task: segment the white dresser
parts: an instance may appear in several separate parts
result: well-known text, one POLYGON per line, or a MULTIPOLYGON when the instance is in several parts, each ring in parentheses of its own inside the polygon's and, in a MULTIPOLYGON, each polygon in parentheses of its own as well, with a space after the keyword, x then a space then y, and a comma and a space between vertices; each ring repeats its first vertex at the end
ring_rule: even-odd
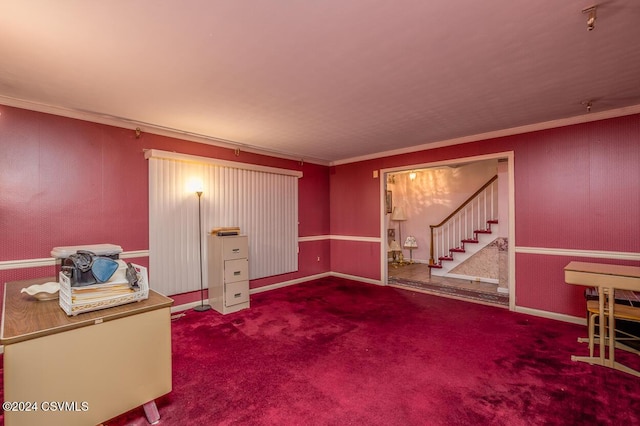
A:
POLYGON ((224 236, 208 235, 208 270, 209 302, 213 309, 223 314, 233 313, 249 307, 249 284, 248 261, 248 236, 224 236))

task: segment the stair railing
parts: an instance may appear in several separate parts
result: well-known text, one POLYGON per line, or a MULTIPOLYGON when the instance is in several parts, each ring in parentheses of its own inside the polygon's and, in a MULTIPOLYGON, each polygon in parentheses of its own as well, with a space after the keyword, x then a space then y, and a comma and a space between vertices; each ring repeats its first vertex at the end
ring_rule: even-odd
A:
POLYGON ((462 245, 465 240, 475 240, 477 236, 474 231, 487 229, 487 222, 494 219, 497 212, 497 201, 498 197, 497 184, 498 175, 495 175, 442 221, 436 225, 430 225, 430 254, 429 265, 441 264, 440 257, 450 256, 451 251, 462 246, 454 246, 458 241, 462 245))

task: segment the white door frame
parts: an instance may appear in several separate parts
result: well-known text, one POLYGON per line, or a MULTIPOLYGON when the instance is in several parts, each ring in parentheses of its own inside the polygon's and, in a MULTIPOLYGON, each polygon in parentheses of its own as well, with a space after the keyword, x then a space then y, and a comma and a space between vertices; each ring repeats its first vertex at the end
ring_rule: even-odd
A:
POLYGON ((430 168, 455 164, 468 163, 493 159, 507 159, 508 167, 508 213, 509 217, 508 236, 509 245, 508 254, 508 278, 509 300, 509 310, 515 311, 515 292, 516 288, 515 275, 515 192, 514 165, 514 151, 502 152, 469 157, 458 158, 435 162, 408 165, 384 169, 380 169, 380 240, 381 280, 384 285, 388 285, 388 271, 387 234, 385 218, 386 210, 385 204, 387 175, 389 174, 409 171, 413 169, 430 168))

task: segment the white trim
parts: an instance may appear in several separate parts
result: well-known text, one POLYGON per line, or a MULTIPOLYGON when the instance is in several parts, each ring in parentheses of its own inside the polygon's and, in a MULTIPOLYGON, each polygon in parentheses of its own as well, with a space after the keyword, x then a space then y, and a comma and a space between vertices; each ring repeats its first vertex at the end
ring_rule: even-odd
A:
POLYGON ((302 242, 319 241, 328 240, 331 238, 327 235, 316 235, 318 236, 313 236, 299 237, 297 241, 302 242))
MULTIPOLYGON (((508 246, 515 246, 516 242, 515 235, 516 235, 515 228, 516 217, 515 216, 515 169, 514 152, 510 151, 507 156, 508 160, 507 166, 508 170, 508 215, 509 219, 508 236, 508 246)), ((514 311, 516 307, 516 302, 515 297, 516 291, 516 255, 515 250, 508 250, 508 292, 510 296, 509 299, 509 310, 514 311)))
MULTIPOLYGON (((172 314, 178 312, 182 312, 193 308, 202 304, 201 300, 196 300, 198 301, 190 302, 185 304, 173 306, 171 307, 170 311, 172 314)), ((172 296, 168 296, 169 298, 172 296)))
POLYGON ((588 250, 570 249, 547 248, 537 247, 525 247, 518 246, 514 249, 518 253, 532 254, 547 255, 560 256, 577 257, 596 258, 624 260, 640 261, 640 253, 607 251, 588 250))
POLYGON ((466 280, 477 282, 482 282, 492 284, 499 284, 499 283, 498 279, 489 278, 481 277, 475 277, 466 275, 456 274, 447 273, 445 276, 446 277, 457 279, 466 280))
MULTIPOLYGON (((332 274, 326 273, 317 274, 297 279, 282 282, 256 288, 250 290, 250 294, 255 294, 273 290, 289 286, 295 285, 314 280, 330 276, 332 274)), ((171 313, 180 312, 194 308, 196 306, 201 304, 200 300, 191 302, 185 304, 173 306, 171 308, 171 313)))
POLYGON ((140 250, 136 251, 124 252, 118 256, 122 259, 130 258, 147 257, 149 256, 149 250, 140 250))
POLYGON ((302 179, 303 175, 301 171, 271 167, 233 161, 230 161, 207 157, 193 155, 159 150, 154 149, 145 150, 145 159, 155 158, 164 159, 217 166, 246 170, 256 171, 297 177, 302 179))
POLYGON ((30 259, 20 260, 4 261, 0 261, 0 270, 8 270, 38 267, 55 266, 56 262, 55 258, 41 258, 39 259, 30 259))
MULTIPOLYGON (((29 259, 5 261, 0 261, 0 270, 9 270, 39 267, 56 266, 56 258, 40 258, 38 259, 29 259)), ((139 250, 137 251, 123 252, 118 256, 122 259, 130 258, 147 257, 149 256, 149 250, 139 250)))
POLYGON ((515 135, 579 124, 619 117, 640 113, 640 104, 627 107, 594 113, 593 113, 550 121, 494 131, 434 142, 403 148, 334 161, 329 164, 332 166, 339 165, 404 154, 450 146, 515 135))
POLYGON ((452 165, 466 164, 476 162, 495 159, 505 158, 512 159, 513 151, 502 152, 486 154, 469 157, 456 158, 432 162, 404 165, 391 168, 381 169, 379 174, 382 176, 381 181, 383 187, 387 179, 383 174, 406 172, 416 169, 429 168, 435 168, 452 165))
POLYGON ((304 277, 296 279, 273 284, 256 288, 250 290, 250 294, 255 294, 276 289, 294 285, 326 277, 331 274, 327 272, 325 273, 317 274, 304 277))
POLYGON ((362 242, 368 242, 379 243, 383 240, 379 237, 366 237, 360 236, 338 235, 319 235, 317 236, 300 237, 298 240, 300 242, 317 241, 328 240, 353 241, 362 242))
POLYGON ((328 237, 332 240, 348 241, 367 242, 372 242, 377 243, 381 242, 381 238, 379 237, 366 237, 356 236, 336 235, 331 235, 328 237))
POLYGON ((386 284, 380 280, 371 279, 352 275, 334 272, 330 272, 330 276, 347 279, 354 281, 357 281, 365 283, 384 286, 386 284))
POLYGON ((139 127, 143 133, 148 133, 226 148, 268 156, 290 160, 307 162, 326 166, 330 166, 330 161, 286 153, 275 150, 255 147, 236 141, 232 141, 178 129, 171 128, 151 123, 138 121, 96 112, 68 108, 30 101, 0 95, 0 104, 70 118, 78 119, 90 122, 103 124, 120 128, 135 130, 139 127))
POLYGON ((516 307, 515 312, 534 316, 546 318, 554 320, 576 324, 581 325, 587 325, 586 318, 578 317, 550 312, 536 309, 521 307, 516 307))

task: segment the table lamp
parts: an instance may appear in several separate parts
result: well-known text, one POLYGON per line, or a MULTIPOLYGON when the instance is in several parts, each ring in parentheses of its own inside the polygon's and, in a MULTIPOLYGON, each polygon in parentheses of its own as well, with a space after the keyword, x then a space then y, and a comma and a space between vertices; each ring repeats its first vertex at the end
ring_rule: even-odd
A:
POLYGON ((408 248, 410 252, 410 259, 409 263, 412 264, 414 263, 412 259, 412 250, 418 248, 417 242, 415 237, 413 236, 408 236, 405 241, 404 244, 404 248, 408 248))

